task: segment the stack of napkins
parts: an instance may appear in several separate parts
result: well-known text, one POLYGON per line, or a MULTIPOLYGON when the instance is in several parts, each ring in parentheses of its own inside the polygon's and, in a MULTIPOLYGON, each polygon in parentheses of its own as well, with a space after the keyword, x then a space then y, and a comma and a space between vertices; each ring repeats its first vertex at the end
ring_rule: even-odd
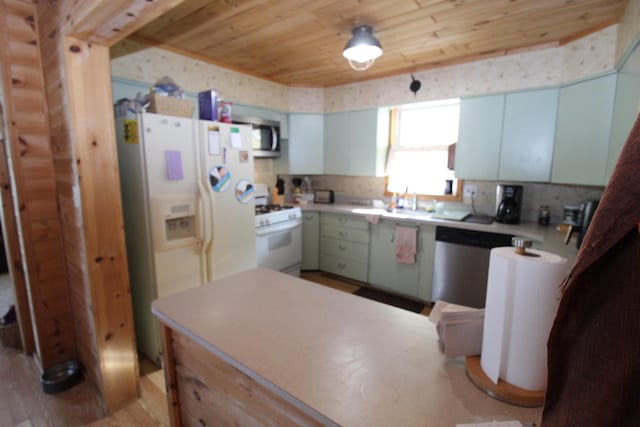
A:
POLYGON ((436 324, 439 340, 440 348, 447 358, 452 358, 464 356, 477 355, 481 354, 484 316, 484 309, 480 309, 453 304, 442 301, 437 301, 434 306, 429 317, 432 322, 436 324))

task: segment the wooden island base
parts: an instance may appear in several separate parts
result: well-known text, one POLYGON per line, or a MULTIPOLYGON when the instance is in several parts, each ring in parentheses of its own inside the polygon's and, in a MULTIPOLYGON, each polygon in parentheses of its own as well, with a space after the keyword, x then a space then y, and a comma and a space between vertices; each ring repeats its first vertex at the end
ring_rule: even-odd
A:
POLYGON ((172 403, 170 417, 173 426, 204 426, 227 425, 258 426, 270 425, 287 426, 320 426, 325 424, 314 419, 287 401, 184 335, 163 325, 165 344, 165 375, 167 383, 168 400, 172 403))

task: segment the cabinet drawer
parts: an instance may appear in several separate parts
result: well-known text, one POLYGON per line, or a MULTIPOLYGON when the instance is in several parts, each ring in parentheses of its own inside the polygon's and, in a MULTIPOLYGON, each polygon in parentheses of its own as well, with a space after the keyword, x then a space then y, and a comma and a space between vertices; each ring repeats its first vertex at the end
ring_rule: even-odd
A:
POLYGON ((356 261, 367 263, 368 259, 368 250, 369 248, 367 244, 352 242, 324 237, 320 238, 320 252, 324 254, 347 258, 356 261))
POLYGON ((320 254, 320 269, 324 271, 363 282, 367 282, 367 263, 361 262, 326 254, 320 254))
POLYGON ((369 233, 368 229, 366 230, 342 227, 341 226, 322 224, 321 222, 320 232, 321 236, 335 239, 342 240, 359 243, 368 244, 369 242, 369 233))
POLYGON ((364 218, 352 215, 340 214, 322 213, 320 219, 321 224, 325 225, 329 225, 340 226, 368 231, 369 229, 369 224, 364 218))

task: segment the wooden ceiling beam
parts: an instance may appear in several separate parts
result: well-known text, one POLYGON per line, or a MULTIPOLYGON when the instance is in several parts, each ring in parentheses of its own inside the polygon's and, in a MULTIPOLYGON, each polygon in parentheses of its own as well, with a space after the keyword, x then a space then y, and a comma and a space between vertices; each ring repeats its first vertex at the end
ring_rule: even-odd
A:
POLYGON ((120 40, 147 23, 152 21, 185 0, 157 0, 153 1, 143 0, 93 0, 78 2, 69 15, 75 17, 68 23, 69 27, 67 34, 82 40, 109 46, 120 40))

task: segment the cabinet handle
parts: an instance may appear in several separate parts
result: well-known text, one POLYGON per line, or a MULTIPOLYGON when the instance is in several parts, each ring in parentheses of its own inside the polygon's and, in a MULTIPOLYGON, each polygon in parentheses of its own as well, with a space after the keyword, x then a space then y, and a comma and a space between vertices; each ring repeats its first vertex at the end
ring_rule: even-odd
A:
POLYGON ((338 219, 340 223, 344 223, 343 224, 347 222, 347 218, 343 217, 339 217, 339 219, 338 219))
POLYGON ((339 249, 343 251, 347 249, 346 246, 340 244, 338 247, 339 249))
POLYGON ((304 219, 308 220, 312 220, 313 218, 313 216, 304 216, 304 219))
POLYGON ((340 262, 336 265, 341 269, 344 269, 346 266, 346 264, 340 262))
POLYGON ((349 234, 346 232, 345 232, 340 231, 339 234, 340 237, 345 237, 349 234))

